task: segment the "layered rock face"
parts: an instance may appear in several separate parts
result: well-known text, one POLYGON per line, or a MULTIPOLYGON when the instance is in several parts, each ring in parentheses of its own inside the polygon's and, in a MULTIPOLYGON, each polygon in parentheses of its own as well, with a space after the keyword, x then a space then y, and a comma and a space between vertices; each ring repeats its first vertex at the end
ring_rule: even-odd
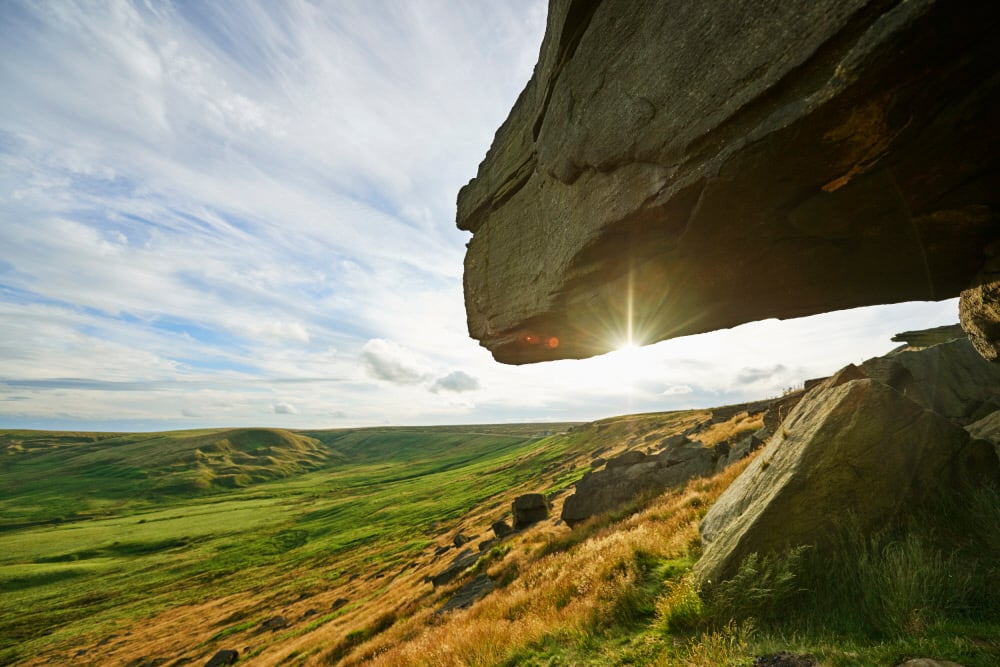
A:
MULTIPOLYGON (((996 275, 983 270, 987 247, 1000 237, 997 211, 1000 198, 1000 53, 993 36, 1000 22, 1000 4, 941 0, 793 0, 783 3, 598 0, 552 0, 538 65, 472 181, 458 195, 458 227, 473 232, 464 265, 468 330, 502 362, 519 363, 594 355, 617 347, 630 338, 642 343, 713 330, 768 317, 788 318, 862 305, 949 298, 996 275)), ((993 290, 987 290, 985 306, 971 297, 978 326, 990 337, 993 290)))
POLYGON ((715 453, 696 441, 692 442, 685 439, 685 443, 669 447, 656 454, 648 456, 642 452, 630 451, 608 461, 605 470, 588 473, 576 483, 574 494, 565 500, 561 517, 568 525, 573 526, 593 516, 613 509, 644 493, 654 494, 685 483, 691 478, 712 472, 716 463, 715 453))
POLYGON ((993 444, 1000 442, 1000 368, 977 355, 968 339, 959 339, 915 351, 901 351, 846 368, 810 389, 784 420, 759 455, 710 508, 700 527, 705 550, 695 569, 701 583, 718 582, 734 574, 742 560, 751 553, 773 554, 798 545, 830 548, 840 522, 851 520, 863 531, 875 531, 908 514, 922 504, 954 494, 972 479, 1000 480, 1000 462, 993 444))
POLYGON ((700 527, 707 548, 696 569, 701 581, 719 581, 734 574, 740 562, 751 553, 771 553, 802 544, 825 546, 835 537, 833 519, 853 516, 865 531, 880 527, 930 496, 947 490, 962 475, 990 462, 993 452, 981 442, 972 443, 966 430, 921 407, 886 385, 861 378, 838 386, 814 390, 793 412, 784 428, 714 504, 700 527))

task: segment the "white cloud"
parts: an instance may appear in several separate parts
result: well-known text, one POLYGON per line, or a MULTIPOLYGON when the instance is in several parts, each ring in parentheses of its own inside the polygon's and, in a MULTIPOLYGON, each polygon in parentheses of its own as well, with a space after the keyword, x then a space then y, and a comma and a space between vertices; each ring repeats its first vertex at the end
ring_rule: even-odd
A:
POLYGON ((888 334, 955 320, 955 303, 889 307, 779 324, 771 322, 653 345, 623 363, 622 356, 514 368, 497 365, 466 333, 461 281, 464 234, 454 227, 455 193, 472 175, 534 66, 545 21, 544 0, 491 3, 185 3, 34 3, 6 2, 0 34, 0 288, 0 425, 105 425, 116 428, 272 423, 279 405, 295 406, 281 423, 310 426, 588 418, 766 393, 892 347, 888 334), (772 369, 781 364, 788 370, 741 384, 740 368, 772 369), (662 387, 693 387, 672 404, 662 387))
POLYGON ((282 402, 281 403, 277 403, 272 406, 272 409, 275 414, 288 415, 294 415, 298 414, 298 410, 292 405, 288 403, 282 402))
POLYGON ((412 353, 391 340, 379 339, 372 339, 365 344, 361 352, 361 359, 366 371, 374 378, 397 384, 416 384, 425 380, 429 375, 427 368, 416 359, 412 353))
POLYGON ((671 385, 662 391, 662 395, 669 396, 673 396, 684 395, 692 393, 693 391, 692 387, 685 385, 671 385))
POLYGON ((445 391, 458 393, 478 390, 480 387, 479 381, 474 377, 462 371, 458 370, 437 379, 430 388, 430 391, 436 393, 441 391, 445 391))

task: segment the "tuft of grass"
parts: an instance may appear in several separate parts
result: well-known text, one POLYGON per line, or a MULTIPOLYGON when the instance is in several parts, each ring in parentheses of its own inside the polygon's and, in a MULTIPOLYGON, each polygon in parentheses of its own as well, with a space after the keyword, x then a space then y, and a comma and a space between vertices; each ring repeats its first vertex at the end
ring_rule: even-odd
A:
POLYGON ((801 591, 798 580, 806 547, 797 547, 782 554, 761 556, 753 552, 744 559, 735 575, 730 579, 712 586, 705 594, 705 614, 708 621, 717 625, 733 620, 741 621, 752 618, 760 622, 780 622, 787 618, 790 605, 801 591))
POLYGON ((697 438, 708 447, 724 441, 734 441, 741 436, 747 435, 763 427, 763 413, 751 415, 743 411, 726 421, 713 424, 698 434, 697 438))
POLYGON ((861 594, 857 602, 868 624, 882 635, 921 635, 931 625, 965 610, 973 592, 973 576, 960 565, 956 554, 947 555, 929 543, 925 537, 911 531, 900 539, 886 542, 876 537, 858 554, 857 570, 858 588, 861 594))
MULTIPOLYGON (((754 619, 763 629, 781 632, 843 633, 872 639, 907 638, 920 639, 959 622, 1000 622, 1000 572, 993 552, 988 550, 992 526, 1000 526, 1000 497, 995 488, 970 489, 962 505, 967 511, 961 512, 950 504, 920 508, 907 521, 868 535, 849 516, 841 523, 834 547, 822 551, 799 548, 762 557, 754 553, 744 560, 735 576, 699 593, 704 606, 701 620, 709 627, 719 627, 728 620, 754 619)), ((677 590, 671 598, 661 602, 660 621, 675 628, 697 627, 697 623, 683 623, 697 608, 688 592, 677 590)))
POLYGON ((753 631, 753 622, 737 623, 731 620, 718 629, 703 633, 684 645, 677 655, 664 654, 656 664, 663 667, 674 667, 680 665, 687 667, 717 667, 721 666, 750 664, 753 655, 749 640, 753 631))
POLYGON ((704 626, 706 622, 706 616, 705 607, 692 576, 688 574, 679 580, 669 583, 665 593, 656 602, 657 626, 666 633, 675 634, 690 633, 704 626))
POLYGON ((240 632, 246 631, 259 625, 261 618, 256 618, 223 629, 212 635, 204 644, 216 641, 240 632))

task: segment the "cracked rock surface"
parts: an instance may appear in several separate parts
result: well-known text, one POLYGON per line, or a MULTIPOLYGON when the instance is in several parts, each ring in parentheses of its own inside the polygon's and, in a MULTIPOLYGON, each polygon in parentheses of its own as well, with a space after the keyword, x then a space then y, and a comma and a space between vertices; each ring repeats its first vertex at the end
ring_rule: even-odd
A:
POLYGON ((864 305, 954 297, 987 279, 985 249, 1000 237, 997 211, 1000 194, 1000 52, 992 41, 1000 22, 1000 4, 956 1, 796 0, 781 3, 600 0, 551 0, 546 31, 534 74, 498 132, 475 178, 458 193, 458 226, 473 233, 465 259, 465 298, 470 333, 501 362, 518 363, 591 356, 619 347, 630 335, 642 344, 771 317, 787 318, 864 305))

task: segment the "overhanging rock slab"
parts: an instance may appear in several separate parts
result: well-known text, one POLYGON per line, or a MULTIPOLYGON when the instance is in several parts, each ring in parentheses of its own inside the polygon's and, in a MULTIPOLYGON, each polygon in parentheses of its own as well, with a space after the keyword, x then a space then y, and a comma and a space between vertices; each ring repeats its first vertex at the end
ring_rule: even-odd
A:
POLYGON ((601 0, 552 0, 538 64, 472 181, 458 195, 458 227, 474 232, 465 260, 465 296, 470 334, 505 363, 592 356, 615 348, 630 338, 643 344, 771 317, 788 318, 865 305, 950 298, 974 284, 986 260, 986 248, 1000 237, 997 211, 1000 198, 1000 53, 994 37, 1000 25, 1000 4, 960 1, 792 0, 780 3, 601 0))

